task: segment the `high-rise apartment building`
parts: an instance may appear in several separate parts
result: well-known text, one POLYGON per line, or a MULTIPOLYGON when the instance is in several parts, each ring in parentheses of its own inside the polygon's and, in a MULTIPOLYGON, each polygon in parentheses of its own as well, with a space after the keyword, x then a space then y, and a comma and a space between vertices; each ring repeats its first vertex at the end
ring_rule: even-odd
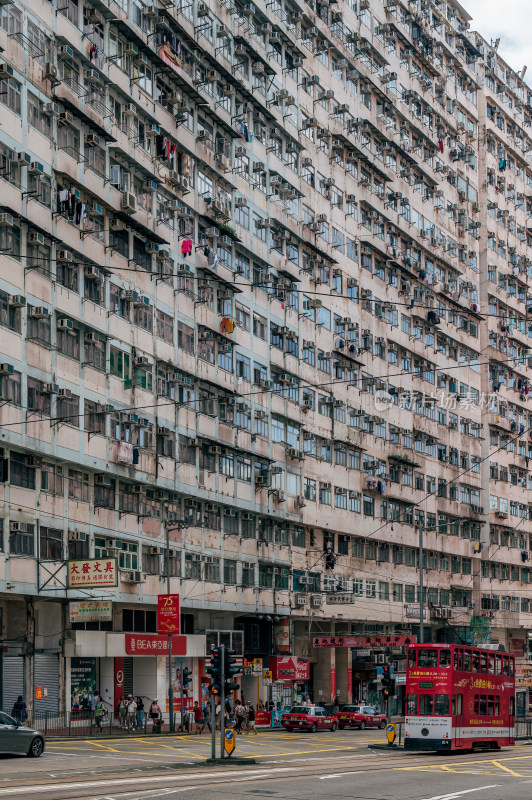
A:
MULTIPOLYGON (((0 2, 0 207, 0 420, 2 447, 0 587, 1 703, 7 709, 20 691, 38 711, 68 710, 73 689, 92 681, 112 706, 123 689, 151 697, 166 697, 166 641, 157 635, 157 596, 168 588, 181 596, 183 636, 176 656, 193 668, 193 698, 199 697, 205 653, 213 643, 226 643, 273 674, 258 691, 288 705, 299 693, 327 699, 377 699, 376 660, 393 655, 401 677, 404 637, 419 635, 418 541, 424 546, 425 640, 500 643, 515 653, 522 668, 531 657, 532 495, 529 389, 532 298, 529 293, 532 196, 531 93, 524 81, 470 25, 470 16, 455 0, 350 0, 346 2, 147 0, 59 0, 0 2), (67 574, 117 564, 116 587, 69 586, 67 574)), ((241 680, 247 698, 258 700, 256 674, 241 680)))

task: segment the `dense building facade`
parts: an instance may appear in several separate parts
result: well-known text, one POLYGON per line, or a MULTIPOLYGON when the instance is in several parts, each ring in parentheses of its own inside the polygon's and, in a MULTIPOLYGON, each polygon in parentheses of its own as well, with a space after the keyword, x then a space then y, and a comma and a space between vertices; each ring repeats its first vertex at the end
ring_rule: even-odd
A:
MULTIPOLYGON (((532 614, 530 594, 532 413, 528 407, 531 327, 527 317, 532 180, 529 89, 488 42, 469 30, 469 15, 455 0, 427 2, 195 2, 104 0, 26 3, 1 4, 0 388, 3 465, 0 570, 3 705, 22 692, 40 710, 68 709, 75 674, 86 659, 107 702, 114 704, 119 672, 127 689, 149 696, 166 696, 165 655, 139 655, 128 634, 155 634, 157 595, 168 587, 181 595, 185 656, 192 661, 194 697, 201 689, 204 654, 212 642, 232 643, 241 655, 260 658, 273 672, 273 687, 242 678, 248 697, 269 693, 289 704, 296 691, 330 699, 377 698, 375 661, 386 652, 371 639, 366 647, 314 647, 314 637, 416 635, 419 626, 418 543, 421 532, 425 553, 425 638, 500 642, 527 664, 532 614), (66 563, 117 558, 119 582, 112 590, 67 588, 66 563), (112 601, 99 621, 71 622, 72 603, 91 599, 112 601)), ((391 653, 402 671, 401 647, 391 653)))

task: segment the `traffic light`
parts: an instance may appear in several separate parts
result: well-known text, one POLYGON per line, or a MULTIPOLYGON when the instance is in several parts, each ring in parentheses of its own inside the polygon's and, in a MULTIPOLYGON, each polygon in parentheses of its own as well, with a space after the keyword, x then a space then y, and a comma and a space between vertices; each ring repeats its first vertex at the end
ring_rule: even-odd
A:
MULTIPOLYGON (((222 678, 222 664, 220 648, 214 648, 211 650, 210 661, 210 665, 206 667, 206 672, 211 676, 211 689, 214 694, 219 694, 221 690, 222 678)), ((183 680, 183 686, 185 685, 183 680)))
POLYGON ((395 681, 393 680, 390 665, 386 664, 382 666, 382 689, 384 697, 389 697, 392 692, 392 688, 395 689, 395 681))
POLYGON ((184 667, 182 671, 182 684, 183 690, 186 690, 189 685, 191 684, 192 680, 192 670, 191 670, 186 667, 184 667))
POLYGON ((240 667, 236 665, 236 659, 233 657, 236 651, 226 648, 224 652, 224 678, 225 682, 224 686, 224 690, 226 697, 231 691, 235 691, 239 688, 239 684, 233 682, 233 676, 237 674, 240 670, 240 667))

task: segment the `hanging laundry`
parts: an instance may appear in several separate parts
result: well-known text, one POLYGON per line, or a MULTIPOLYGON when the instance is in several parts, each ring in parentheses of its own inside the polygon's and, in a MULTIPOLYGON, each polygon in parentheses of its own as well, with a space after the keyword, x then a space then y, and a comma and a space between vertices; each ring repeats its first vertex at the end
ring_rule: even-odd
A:
POLYGON ((415 303, 415 299, 413 298, 412 298, 408 307, 411 311, 414 307, 415 303))
POLYGON ((506 161, 505 159, 501 159, 499 163, 499 171, 504 171, 506 168, 506 161))
POLYGON ((444 144, 443 139, 440 138, 438 141, 438 146, 441 153, 443 154, 444 150, 444 144))
POLYGON ((182 242, 181 250, 182 248, 182 253, 184 256, 188 256, 192 251, 192 241, 189 239, 184 239, 182 242))

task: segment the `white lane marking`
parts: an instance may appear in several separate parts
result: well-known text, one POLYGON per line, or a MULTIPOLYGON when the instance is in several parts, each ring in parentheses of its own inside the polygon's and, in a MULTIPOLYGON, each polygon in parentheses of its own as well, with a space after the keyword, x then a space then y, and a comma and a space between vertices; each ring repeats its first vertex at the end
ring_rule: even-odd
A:
MULTIPOLYGON (((72 783, 12 787, 8 789, 0 789, 0 795, 29 793, 33 793, 50 790, 61 790, 96 787, 101 785, 102 781, 87 781, 82 783, 72 783)), ((155 779, 172 782, 203 779, 207 776, 200 774, 188 774, 177 776, 154 776, 145 778, 117 779, 107 781, 107 786, 116 786, 134 784, 153 783, 155 779)), ((273 773, 279 773, 299 771, 301 769, 288 767, 286 768, 277 768, 266 771, 262 770, 216 772, 208 774, 208 778, 222 778, 244 776, 259 778, 267 777, 273 773)))
MULTIPOLYGON (((338 757, 334 757, 335 762, 343 760, 347 760, 365 758, 374 758, 381 754, 370 752, 369 753, 360 755, 353 755, 338 757)), ((303 763, 323 761, 331 762, 331 757, 318 757, 316 758, 297 759, 298 763, 303 763)), ((264 761, 260 762, 263 764, 269 764, 290 763, 296 760, 296 759, 277 759, 279 760, 264 761)))
POLYGON ((341 778, 345 776, 356 774, 361 774, 361 771, 353 771, 351 772, 347 772, 329 775, 323 776, 319 776, 320 781, 321 780, 330 779, 341 778))
POLYGON ((501 785, 489 785, 487 786, 483 786, 467 790, 459 791, 448 793, 444 795, 436 796, 429 798, 424 799, 426 800, 453 800, 466 794, 485 790, 498 787, 501 785))
MULTIPOLYGON (((131 798, 131 800, 139 800, 147 795, 151 798, 166 796, 171 793, 181 793, 186 791, 190 791, 193 787, 189 787, 187 788, 168 788, 154 794, 152 790, 144 791, 140 793, 136 792, 121 793, 120 800, 124 798, 131 798)), ((118 798, 108 796, 104 797, 96 797, 90 799, 92 800, 118 800, 118 798)))

